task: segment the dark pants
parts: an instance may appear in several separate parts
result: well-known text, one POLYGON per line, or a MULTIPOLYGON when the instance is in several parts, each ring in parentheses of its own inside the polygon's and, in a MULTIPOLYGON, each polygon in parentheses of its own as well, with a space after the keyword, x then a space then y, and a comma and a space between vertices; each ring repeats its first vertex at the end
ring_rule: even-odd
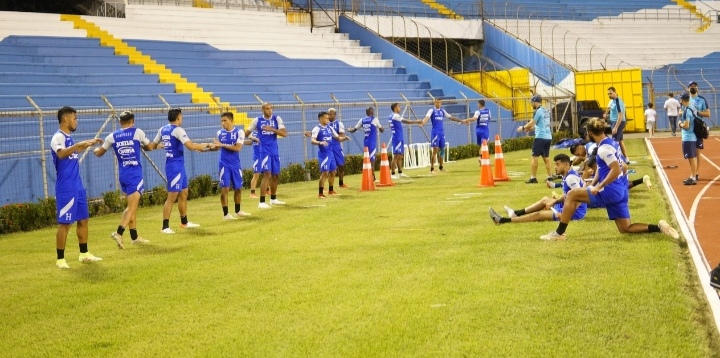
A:
POLYGON ((673 134, 677 133, 676 132, 677 122, 677 116, 668 116, 669 123, 673 134))

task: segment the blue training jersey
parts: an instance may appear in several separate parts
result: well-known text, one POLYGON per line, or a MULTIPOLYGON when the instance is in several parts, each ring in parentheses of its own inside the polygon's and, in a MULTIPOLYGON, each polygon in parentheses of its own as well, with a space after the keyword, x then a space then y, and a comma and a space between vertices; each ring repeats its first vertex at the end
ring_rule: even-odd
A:
MULTIPOLYGON (((623 101, 619 97, 615 99, 611 99, 608 105, 609 110, 609 120, 612 124, 617 121, 619 117, 619 113, 625 113, 625 106, 623 101)), ((626 120, 625 115, 622 120, 624 121, 626 120)))
MULTIPOLYGON (((610 172, 610 164, 615 161, 621 166, 624 160, 618 144, 609 137, 607 137, 598 144, 597 165, 599 178, 598 182, 603 182, 610 172)), ((627 189, 626 179, 622 172, 622 167, 620 167, 621 170, 619 176, 610 185, 618 183, 624 185, 627 189)))
POLYGON ((155 143, 162 143, 166 153, 166 163, 184 163, 184 143, 188 141, 189 139, 184 129, 171 123, 160 128, 157 135, 153 141, 155 143))
MULTIPOLYGON (((585 182, 581 177, 575 170, 571 168, 563 179, 563 192, 566 198, 569 191, 576 188, 580 188, 585 187, 585 182)), ((581 213, 585 213, 587 210, 587 203, 582 203, 577 207, 576 212, 581 213)))
POLYGON ((334 136, 337 135, 333 128, 332 129, 329 125, 325 126, 319 125, 314 127, 312 131, 312 136, 315 140, 320 142, 324 141, 328 143, 328 146, 318 145, 319 154, 326 154, 331 152, 333 144, 335 142, 334 136))
POLYGON ((491 113, 489 109, 485 108, 476 111, 474 116, 476 119, 476 128, 487 128, 489 122, 491 118, 491 113))
POLYGON ((699 95, 694 96, 696 97, 690 97, 689 105, 696 109, 696 111, 704 111, 708 109, 708 107, 707 100, 703 97, 699 95))
MULTIPOLYGON (((252 141, 253 157, 254 161, 256 159, 260 159, 261 154, 261 150, 260 143, 255 141, 252 141)), ((254 130, 250 133, 252 137, 257 138, 258 134, 258 130, 254 130)))
POLYGON ((355 127, 356 128, 362 127, 364 134, 364 146, 371 148, 375 148, 377 145, 377 132, 380 125, 379 120, 375 117, 365 117, 360 120, 355 127))
MULTIPOLYGON (((238 143, 243 143, 245 138, 244 132, 236 127, 234 127, 229 131, 221 128, 216 134, 218 141, 222 144, 233 146, 238 143)), ((240 161, 239 152, 224 148, 220 148, 219 165, 225 167, 236 169, 241 169, 241 165, 240 161)))
POLYGON ((57 151, 73 146, 74 142, 70 135, 65 134, 62 130, 58 130, 53 136, 51 140, 51 150, 53 161, 56 171, 56 185, 55 189, 56 193, 80 191, 84 189, 79 172, 79 156, 76 152, 61 160, 57 155, 57 151))
POLYGON ((273 115, 269 118, 265 118, 262 116, 256 118, 247 129, 251 131, 257 130, 258 134, 257 138, 260 140, 260 147, 263 154, 277 156, 279 155, 279 151, 277 143, 277 139, 278 135, 271 131, 262 130, 262 127, 268 126, 273 127, 278 130, 285 128, 284 124, 280 116, 273 115))
POLYGON ((432 128, 432 133, 440 134, 444 132, 444 118, 450 118, 450 114, 442 108, 438 109, 433 107, 428 111, 429 112, 425 115, 430 117, 432 128))
POLYGON ((535 137, 541 139, 547 139, 551 140, 552 136, 550 128, 550 112, 545 109, 545 108, 541 106, 536 109, 534 113, 533 118, 535 122, 535 137))
POLYGON ((400 115, 401 114, 393 113, 388 117, 389 126, 392 134, 392 143, 397 144, 403 142, 404 138, 402 118, 400 115))
POLYGON ((141 155, 141 146, 150 143, 142 129, 131 127, 117 130, 107 136, 102 147, 107 150, 112 148, 118 160, 119 174, 119 178, 120 182, 125 182, 129 179, 142 175, 142 169, 140 157, 141 155))
POLYGON ((683 142, 693 142, 697 141, 697 137, 694 132, 694 118, 696 114, 696 109, 692 105, 682 108, 681 116, 680 119, 683 121, 689 121, 689 125, 688 128, 681 128, 681 137, 683 142))
MULTIPOLYGON (((338 135, 346 133, 345 132, 345 128, 343 124, 343 123, 336 119, 337 120, 331 121, 328 123, 328 127, 332 128, 338 135)), ((336 148, 340 148, 342 143, 336 140, 331 141, 331 147, 336 148)))

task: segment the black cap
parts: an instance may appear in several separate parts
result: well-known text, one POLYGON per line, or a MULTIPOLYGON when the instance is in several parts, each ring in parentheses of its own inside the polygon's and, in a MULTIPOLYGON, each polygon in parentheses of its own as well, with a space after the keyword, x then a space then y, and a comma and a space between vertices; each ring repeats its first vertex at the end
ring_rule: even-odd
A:
POLYGON ((537 102, 541 103, 542 102, 542 98, 539 94, 535 94, 531 99, 531 102, 537 102))
POLYGON ((684 101, 688 101, 690 99, 690 95, 687 93, 683 93, 681 96, 681 100, 684 101))
POLYGON ((688 85, 688 87, 690 87, 694 85, 696 86, 698 85, 697 82, 693 81, 691 81, 688 85))

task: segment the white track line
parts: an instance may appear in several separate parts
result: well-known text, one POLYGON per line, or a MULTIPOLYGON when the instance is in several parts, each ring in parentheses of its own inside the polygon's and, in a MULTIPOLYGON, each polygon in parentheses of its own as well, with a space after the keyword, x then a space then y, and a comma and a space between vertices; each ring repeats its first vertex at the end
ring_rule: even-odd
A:
POLYGON ((646 137, 645 142, 653 160, 658 175, 661 179, 662 186, 670 199, 670 204, 677 219, 681 230, 686 240, 699 280, 701 286, 715 322, 716 329, 720 334, 720 298, 715 290, 709 285, 710 279, 708 264, 697 240, 697 236, 693 225, 690 224, 682 209, 680 202, 676 194, 669 185, 669 180, 661 165, 660 161, 650 141, 646 137))

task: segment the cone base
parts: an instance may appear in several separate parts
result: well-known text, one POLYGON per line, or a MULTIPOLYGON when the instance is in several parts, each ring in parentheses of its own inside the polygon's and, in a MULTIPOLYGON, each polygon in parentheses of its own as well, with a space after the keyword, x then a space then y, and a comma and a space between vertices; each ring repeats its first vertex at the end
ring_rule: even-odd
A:
POLYGON ((508 178, 495 178, 492 180, 497 181, 510 181, 510 179, 508 178))
POLYGON ((485 185, 481 184, 479 184, 476 186, 481 188, 484 187, 495 187, 495 185, 494 184, 490 185, 486 184, 485 185))
POLYGON ((389 183, 391 184, 375 184, 375 186, 380 187, 385 187, 394 186, 394 183, 389 183))

